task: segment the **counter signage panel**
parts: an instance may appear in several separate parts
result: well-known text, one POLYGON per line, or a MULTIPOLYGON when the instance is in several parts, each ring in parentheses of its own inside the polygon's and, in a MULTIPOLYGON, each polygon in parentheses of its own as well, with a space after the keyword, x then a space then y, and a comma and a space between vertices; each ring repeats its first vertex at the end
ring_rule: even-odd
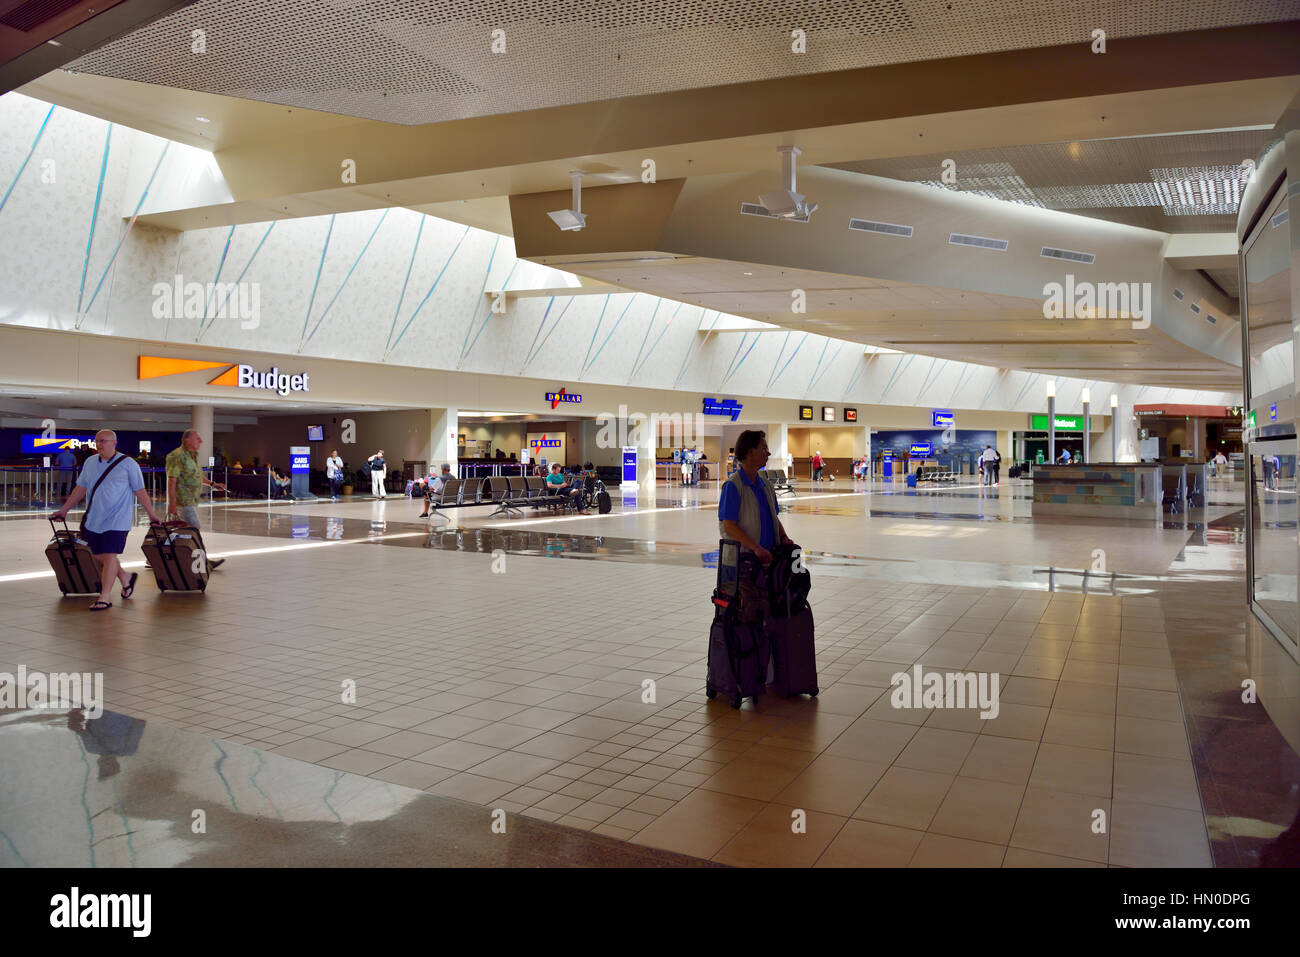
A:
POLYGON ((845 422, 857 422, 857 410, 854 408, 849 408, 845 407, 843 411, 845 422))
POLYGON ((798 418, 802 421, 814 421, 814 409, 812 405, 798 405, 798 418))
MULTIPOLYGON (((1056 430, 1082 431, 1084 427, 1082 415, 1075 416, 1058 414, 1053 418, 1056 430)), ((1031 414, 1030 431, 1048 431, 1048 416, 1044 414, 1031 414)))
POLYGON ((950 410, 941 410, 937 409, 932 411, 932 428, 949 428, 955 426, 955 418, 954 413, 950 410))
POLYGON ((910 457, 928 457, 932 455, 932 443, 915 443, 910 446, 909 453, 910 457))
POLYGON ((305 475, 309 473, 310 469, 310 447, 291 447, 290 452, 291 475, 305 475))

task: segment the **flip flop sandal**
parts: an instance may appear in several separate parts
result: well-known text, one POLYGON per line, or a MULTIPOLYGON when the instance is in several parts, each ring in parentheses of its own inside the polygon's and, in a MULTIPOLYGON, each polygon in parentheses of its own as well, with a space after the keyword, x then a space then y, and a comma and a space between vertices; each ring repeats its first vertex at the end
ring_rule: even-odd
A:
POLYGON ((121 597, 124 599, 131 599, 138 577, 138 573, 131 573, 127 586, 121 589, 121 597))
POLYGON ((112 607, 112 603, 101 600, 98 600, 88 607, 90 611, 102 611, 112 607))

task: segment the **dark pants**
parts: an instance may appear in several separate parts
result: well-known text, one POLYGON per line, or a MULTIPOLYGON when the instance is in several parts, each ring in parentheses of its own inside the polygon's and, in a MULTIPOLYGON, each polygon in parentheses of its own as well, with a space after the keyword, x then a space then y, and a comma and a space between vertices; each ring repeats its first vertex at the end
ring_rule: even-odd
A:
POLYGON ((821 479, 824 466, 822 467, 817 467, 814 469, 813 480, 816 481, 820 481, 821 479))
POLYGON ((337 497, 341 495, 343 481, 341 476, 329 478, 331 497, 337 497))

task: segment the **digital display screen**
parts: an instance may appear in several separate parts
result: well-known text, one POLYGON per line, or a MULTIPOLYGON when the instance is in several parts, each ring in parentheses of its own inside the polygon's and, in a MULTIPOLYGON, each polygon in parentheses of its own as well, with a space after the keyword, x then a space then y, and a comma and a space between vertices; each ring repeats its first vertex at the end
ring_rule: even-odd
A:
POLYGON ((315 442, 324 441, 324 429, 322 425, 309 425, 307 428, 308 440, 315 442))
POLYGON ((844 422, 857 422, 857 410, 853 408, 844 408, 844 422))
POLYGON ((814 418, 814 410, 812 405, 799 405, 799 419, 803 421, 812 421, 814 418))
POLYGON ((835 409, 833 406, 824 406, 822 409, 822 420, 825 422, 833 422, 836 420, 835 409))

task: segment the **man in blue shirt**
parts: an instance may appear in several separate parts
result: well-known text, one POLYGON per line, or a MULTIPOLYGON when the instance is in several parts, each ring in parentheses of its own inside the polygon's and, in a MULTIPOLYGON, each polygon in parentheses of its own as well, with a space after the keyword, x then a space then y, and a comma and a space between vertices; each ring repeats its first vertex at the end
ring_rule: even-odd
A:
POLYGON ((70 449, 65 447, 56 458, 56 466, 58 470, 60 485, 59 495, 68 495, 75 482, 77 467, 76 454, 70 449))
POLYGON ((161 524, 162 520, 155 511, 144 484, 139 465, 128 456, 117 454, 117 436, 112 430, 102 430, 95 435, 97 454, 88 458, 83 465, 75 487, 63 506, 50 517, 62 520, 72 508, 93 491, 93 496, 84 519, 83 535, 100 569, 101 593, 98 600, 89 606, 92 611, 105 610, 113 605, 109 599, 114 581, 120 580, 122 598, 132 597, 138 573, 127 574, 120 566, 119 556, 124 550, 128 533, 134 522, 133 503, 138 500, 152 522, 161 524))
POLYGON ((778 517, 775 493, 757 473, 766 466, 770 453, 763 431, 747 430, 738 437, 735 448, 736 472, 722 485, 718 513, 722 536, 739 541, 743 549, 751 551, 765 564, 772 562, 771 547, 790 542, 778 517))

